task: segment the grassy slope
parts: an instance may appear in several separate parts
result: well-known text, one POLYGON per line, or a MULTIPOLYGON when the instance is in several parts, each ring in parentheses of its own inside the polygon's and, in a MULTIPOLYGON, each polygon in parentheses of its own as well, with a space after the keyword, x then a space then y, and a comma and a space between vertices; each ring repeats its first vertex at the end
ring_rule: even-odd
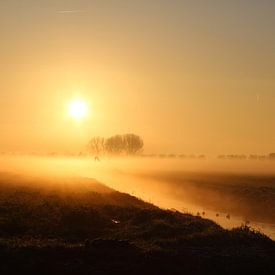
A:
POLYGON ((0 270, 2 274, 14 272, 16 274, 26 271, 30 273, 55 274, 86 274, 90 272, 114 274, 153 273, 157 274, 164 273, 169 274, 184 273, 210 273, 255 272, 259 274, 269 274, 275 270, 275 243, 263 235, 252 231, 246 227, 236 229, 229 231, 223 229, 212 221, 177 212, 163 210, 129 195, 120 193, 101 185, 93 180, 81 179, 31 179, 1 174, 0 179, 0 251, 1 263, 0 270))

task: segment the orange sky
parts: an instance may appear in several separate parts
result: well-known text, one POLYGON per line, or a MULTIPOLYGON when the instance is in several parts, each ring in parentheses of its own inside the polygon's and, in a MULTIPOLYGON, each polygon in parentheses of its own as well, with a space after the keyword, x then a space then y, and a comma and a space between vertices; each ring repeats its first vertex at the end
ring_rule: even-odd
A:
POLYGON ((95 135, 108 136, 112 134, 134 132, 145 138, 146 152, 189 153, 267 153, 275 150, 275 38, 274 34, 275 18, 275 3, 269 0, 219 1, 170 1, 166 0, 112 1, 65 0, 61 1, 11 0, 0 2, 0 151, 51 151, 82 150, 89 138, 95 135), (68 117, 67 106, 71 100, 79 97, 86 101, 89 107, 89 116, 80 122, 68 117))

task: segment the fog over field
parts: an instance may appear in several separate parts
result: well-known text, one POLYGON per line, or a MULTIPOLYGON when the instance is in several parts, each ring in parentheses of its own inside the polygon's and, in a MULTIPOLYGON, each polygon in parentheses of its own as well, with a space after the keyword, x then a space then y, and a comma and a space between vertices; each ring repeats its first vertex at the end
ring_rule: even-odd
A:
MULTIPOLYGON (((55 179, 72 177, 91 178, 119 191, 128 193, 166 209, 176 209, 182 212, 186 212, 212 219, 226 228, 230 228, 247 224, 275 239, 275 177, 274 168, 275 162, 269 160, 263 161, 241 160, 193 159, 184 160, 178 159, 164 159, 136 157, 132 158, 123 157, 119 158, 102 158, 100 162, 95 162, 93 158, 81 158, 18 156, 1 156, 0 163, 2 176, 6 173, 26 176, 33 179, 34 184, 55 186, 55 179)), ((81 184, 75 182, 72 188, 81 188, 81 184)))
POLYGON ((199 0, 193 1, 173 0, 0 0, 0 274, 72 274, 193 274, 275 274, 275 34, 275 0, 199 0))

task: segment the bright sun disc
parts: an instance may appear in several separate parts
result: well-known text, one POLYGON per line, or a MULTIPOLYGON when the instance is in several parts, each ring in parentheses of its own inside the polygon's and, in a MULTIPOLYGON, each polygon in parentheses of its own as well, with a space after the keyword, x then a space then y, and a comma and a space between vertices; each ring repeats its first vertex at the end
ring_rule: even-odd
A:
POLYGON ((85 102, 80 100, 74 100, 76 101, 72 101, 69 105, 69 112, 72 117, 76 119, 80 119, 84 118, 87 114, 87 106, 85 102))

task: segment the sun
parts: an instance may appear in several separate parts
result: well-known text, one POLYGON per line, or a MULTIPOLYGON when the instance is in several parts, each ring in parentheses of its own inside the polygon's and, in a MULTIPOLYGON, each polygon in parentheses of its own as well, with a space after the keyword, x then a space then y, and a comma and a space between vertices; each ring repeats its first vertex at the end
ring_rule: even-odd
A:
POLYGON ((70 116, 78 120, 82 119, 87 116, 87 113, 88 111, 86 102, 81 100, 75 100, 70 102, 68 108, 70 116))

